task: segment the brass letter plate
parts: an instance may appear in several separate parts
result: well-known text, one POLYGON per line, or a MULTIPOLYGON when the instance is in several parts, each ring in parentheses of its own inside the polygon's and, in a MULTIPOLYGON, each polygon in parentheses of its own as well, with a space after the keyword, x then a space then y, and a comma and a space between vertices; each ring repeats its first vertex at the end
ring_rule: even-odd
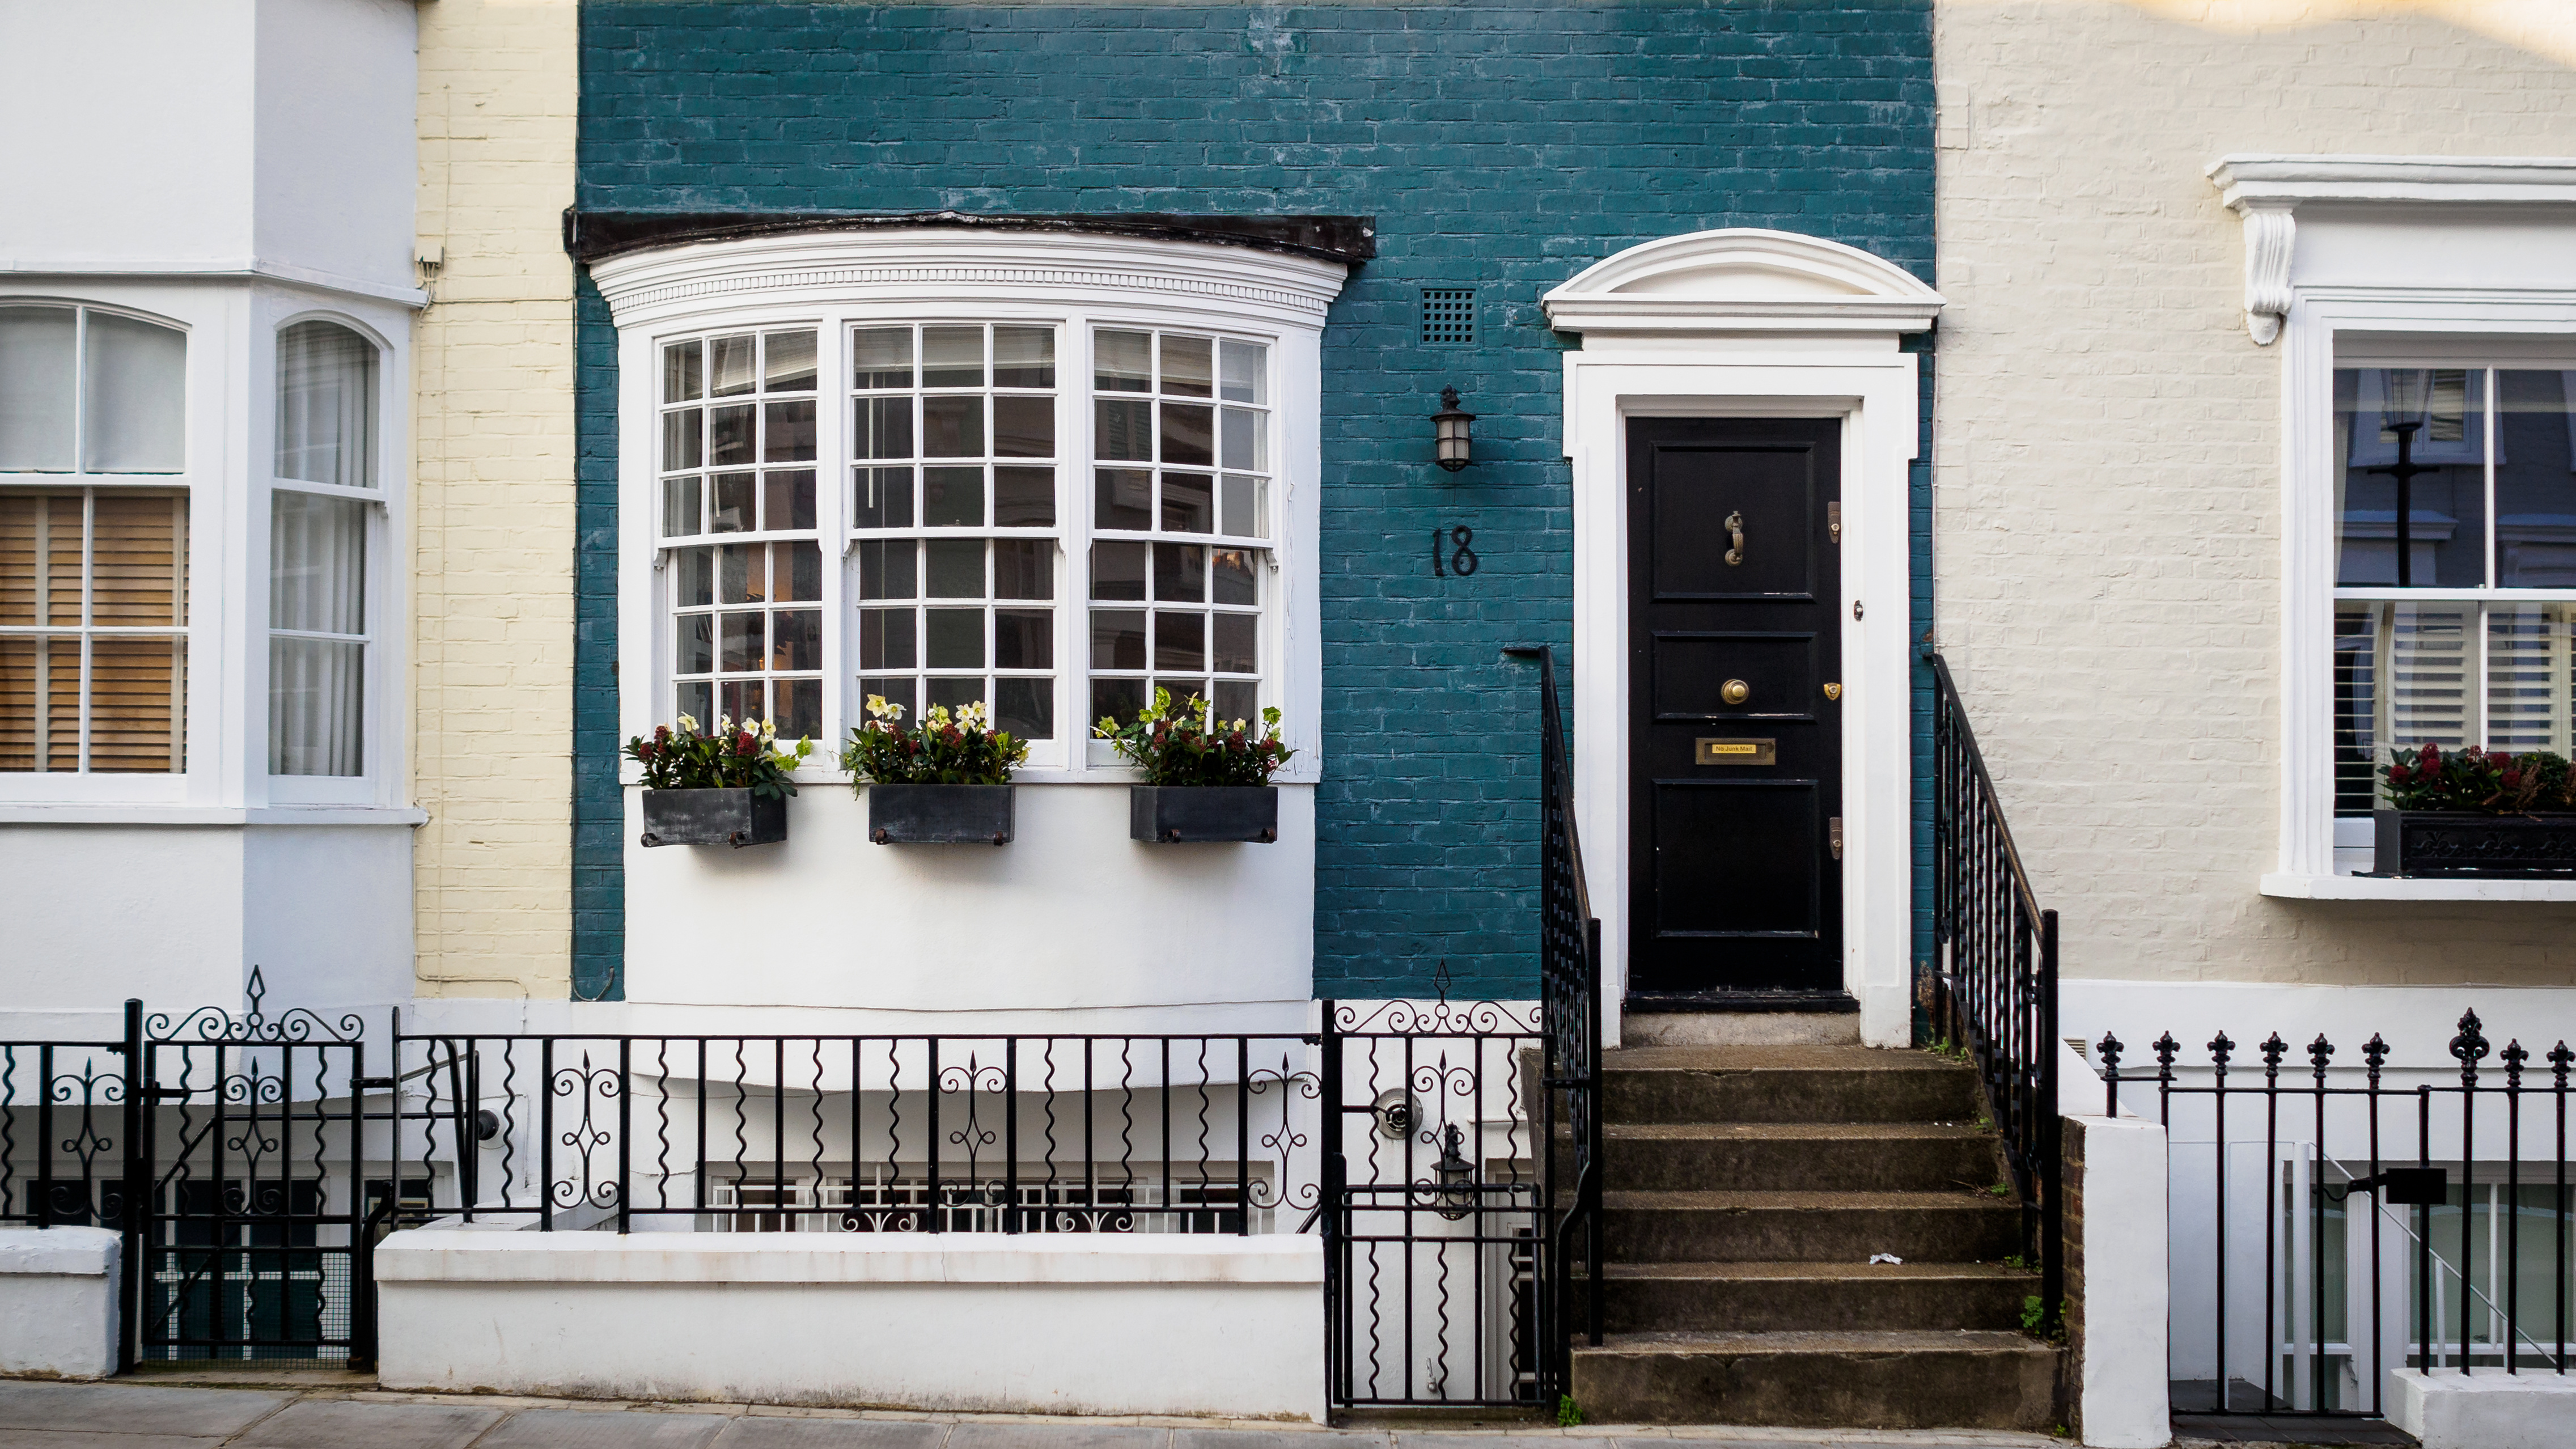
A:
POLYGON ((1776 738, 1723 738, 1701 737, 1695 741, 1695 765, 1747 765, 1766 766, 1776 764, 1776 738))

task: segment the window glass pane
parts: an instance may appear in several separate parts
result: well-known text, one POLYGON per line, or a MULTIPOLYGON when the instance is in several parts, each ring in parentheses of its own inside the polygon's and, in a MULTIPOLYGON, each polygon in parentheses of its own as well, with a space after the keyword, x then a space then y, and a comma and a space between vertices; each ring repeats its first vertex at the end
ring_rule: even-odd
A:
POLYGON ((1161 459, 1167 463, 1190 465, 1207 465, 1214 462, 1212 431, 1212 410, 1204 405, 1176 404, 1162 404, 1161 459))
POLYGON ((821 683, 820 679, 783 679, 771 682, 772 710, 770 719, 780 737, 791 739, 819 738, 822 732, 821 683))
POLYGON ((677 621, 675 658, 677 673, 710 673, 714 669, 713 615, 700 613, 680 616, 677 621))
POLYGON ((1167 336, 1162 337, 1162 389, 1166 394, 1196 397, 1209 397, 1213 390, 1211 339, 1167 336))
POLYGON ((1195 701, 1208 697, 1209 691, 1205 679, 1158 675, 1152 681, 1153 686, 1167 691, 1177 712, 1195 713, 1195 701))
POLYGON ((1090 713, 1094 719, 1107 719, 1123 723, 1133 719, 1143 711, 1146 697, 1144 680, 1138 679, 1110 679, 1096 678, 1092 681, 1090 713))
POLYGON ((1257 552, 1240 549, 1217 549, 1211 551, 1210 560, 1216 602, 1222 604, 1251 605, 1258 602, 1254 569, 1257 552))
POLYGON ((1103 600, 1143 600, 1146 596, 1145 582, 1148 544, 1140 542, 1119 542, 1101 541, 1093 544, 1091 598, 1103 600))
POLYGON ((713 591, 712 548, 695 548, 676 550, 674 595, 676 603, 681 607, 702 606, 712 602, 713 591))
POLYGON ((38 557, 38 516, 46 500, 43 495, 0 490, 0 625, 30 625, 37 622, 36 604, 40 569, 38 557))
POLYGON ((1258 616, 1249 614, 1219 613, 1213 619, 1213 669, 1226 673, 1249 674, 1258 672, 1257 651, 1258 616))
POLYGON ((1055 330, 1050 327, 1023 327, 997 326, 994 330, 994 386, 1009 388, 1052 388, 1054 384, 1055 352, 1055 330))
POLYGON ((2576 588, 2576 427, 2571 427, 2571 398, 2576 398, 2576 371, 2509 370, 2498 373, 2498 437, 2495 463, 2496 583, 2502 587, 2576 588))
POLYGON ((1229 407, 1222 413, 1221 464, 1225 468, 1267 471, 1264 429, 1265 415, 1229 407))
POLYGON ((993 399, 994 452, 997 456, 1040 458, 1053 457, 1055 449, 1055 407, 1052 397, 996 395, 993 399))
POLYGON ((867 540, 858 545, 861 579, 861 596, 865 598, 906 599, 916 597, 916 543, 911 540, 867 540))
POLYGON ((663 415, 662 467, 666 470, 694 469, 702 465, 701 440, 701 412, 694 408, 663 415))
POLYGON ((84 540, 86 492, 79 491, 42 496, 38 520, 43 531, 42 548, 37 577, 43 596, 39 612, 43 623, 77 627, 83 620, 83 580, 86 556, 84 540))
POLYGON ((1148 392, 1152 391, 1151 333, 1124 331, 1099 331, 1094 334, 1095 390, 1105 392, 1148 392))
POLYGON ((926 526, 981 526, 984 522, 984 471, 980 468, 934 468, 923 469, 922 523, 926 526))
POLYGON ((1095 405, 1094 457, 1105 460, 1152 461, 1152 405, 1146 402, 1105 399, 1096 399, 1095 405))
POLYGON ((890 677, 862 677, 859 682, 862 702, 870 696, 880 697, 903 710, 905 722, 910 723, 918 720, 917 693, 915 682, 910 676, 890 677))
POLYGON ((979 457, 984 455, 984 419, 985 399, 981 396, 925 396, 922 401, 922 457, 979 457))
POLYGON ((1162 474, 1161 527, 1164 531, 1202 533, 1214 530, 1213 479, 1203 474, 1166 473, 1162 474))
POLYGON ((1219 532, 1240 537, 1267 537, 1262 517, 1266 490, 1264 480, 1229 474, 1223 481, 1219 532))
POLYGON ((718 668, 720 672, 736 673, 757 671, 761 666, 764 615, 760 611, 727 612, 719 616, 718 668))
POLYGON ((694 476, 664 479, 664 511, 662 532, 665 537, 692 536, 700 531, 700 480, 694 476))
POLYGON ((1149 530, 1153 524, 1152 502, 1153 474, 1148 470, 1098 469, 1095 473, 1095 501, 1094 526, 1103 529, 1149 530))
POLYGON ((668 344, 664 348, 663 391, 662 402, 671 403, 698 400, 703 394, 703 347, 699 341, 690 341, 668 344))
POLYGON ((1153 656, 1155 669, 1199 670, 1206 667, 1205 616, 1201 614, 1156 611, 1153 620, 1154 642, 1153 656))
POLYGON ((1050 669, 1053 662, 1053 614, 1050 610, 1006 609, 994 611, 994 665, 1004 669, 1050 669))
POLYGON ((714 551, 716 556, 717 602, 726 604, 758 601, 766 597, 767 580, 765 551, 758 546, 720 545, 714 551))
POLYGON ((858 469, 856 480, 857 492, 854 526, 860 528, 910 528, 914 517, 912 492, 913 472, 908 468, 858 469))
POLYGON ((1258 721, 1257 687, 1252 681, 1218 680, 1214 684, 1213 713, 1218 720, 1251 725, 1258 721))
POLYGON ((2338 611, 2338 633, 2351 638, 2356 651, 2363 636, 2369 641, 2374 718, 2371 736, 2381 763, 2390 748, 2412 750, 2429 741, 2450 750, 2474 741, 2471 641, 2469 631, 2476 605, 2464 603, 2387 601, 2349 605, 2338 611))
POLYGON ((863 399, 857 403, 854 422, 853 455, 860 458, 904 459, 914 456, 912 421, 913 399, 905 397, 863 399))
POLYGON ((713 407, 709 410, 708 445, 708 463, 718 466, 751 463, 754 459, 755 409, 749 405, 713 407))
POLYGON ((1266 404, 1266 347, 1260 344, 1228 340, 1220 343, 1221 397, 1227 401, 1266 404))
POLYGON ((818 601, 821 597, 821 557, 818 544, 808 541, 772 543, 769 547, 772 555, 773 579, 776 591, 773 597, 784 600, 802 602, 818 601))
POLYGON ((889 610, 866 609, 860 611, 859 638, 860 668, 865 669, 909 669, 916 666, 915 611, 910 609, 889 610))
MULTIPOLYGON (((365 633, 365 503, 280 490, 272 494, 270 625, 276 629, 349 635, 365 633)), ((158 595, 165 600, 169 591, 168 504, 161 504, 157 530, 147 514, 129 536, 140 545, 135 571, 148 579, 157 573, 158 595)), ((109 503, 140 503, 146 500, 101 498, 102 525, 109 503)), ((156 611, 166 623, 169 614, 165 604, 156 611)))
POLYGON ((362 774, 363 644, 296 637, 272 637, 269 667, 269 772, 274 775, 351 777, 362 774))
POLYGON ((2570 712, 2576 673, 2571 673, 2571 621, 2576 621, 2576 605, 2560 603, 2490 605, 2487 610, 2487 746, 2516 753, 2539 750, 2571 755, 2570 712))
POLYGON ((820 612, 813 610, 783 610, 772 615, 770 657, 767 668, 784 671, 812 671, 821 666, 821 641, 820 612))
POLYGON ((1052 563, 1056 543, 1047 539, 997 539, 992 544, 994 559, 994 597, 1010 599, 1049 599, 1053 598, 1052 563))
POLYGON ((184 466, 185 335, 178 330, 110 314, 89 312, 85 345, 83 413, 85 467, 92 472, 176 472, 184 466))
POLYGON ((69 471, 74 467, 76 311, 67 307, 0 307, 0 471, 69 471))
POLYGON ((2335 811, 2338 816, 2368 816, 2374 808, 2376 767, 2387 758, 2378 734, 2379 664, 2376 633, 2377 604, 2342 602, 2336 606, 2333 666, 2335 811))
POLYGON ((278 405, 275 471, 279 477, 356 487, 375 487, 374 433, 376 349, 356 332, 327 322, 307 321, 284 329, 278 336, 278 405))
POLYGON ((1206 550, 1203 546, 1157 543, 1152 545, 1154 558, 1154 597, 1161 601, 1203 602, 1206 597, 1206 550))
POLYGON ((768 473, 763 480, 763 528, 772 531, 809 530, 816 526, 815 493, 815 476, 811 469, 768 473))
POLYGON ((811 390, 817 381, 816 335, 811 329, 768 333, 764 340, 766 353, 765 388, 770 392, 811 390))
POLYGON ((1140 670, 1146 669, 1146 614, 1142 611, 1120 610, 1093 610, 1090 615, 1090 658, 1093 669, 1140 670))
POLYGON ((2339 556, 2337 580, 2341 586, 2479 587, 2485 585, 2485 372, 2474 369, 2340 369, 2336 372, 2339 556))
POLYGON ((763 462, 811 461, 815 458, 816 436, 816 404, 811 398, 787 402, 767 404, 764 408, 763 462))
POLYGON ((925 705, 945 705, 954 712, 968 705, 986 701, 985 681, 981 675, 963 678, 931 678, 926 682, 925 705))
POLYGON ((979 387, 984 384, 984 331, 982 327, 934 327, 924 327, 922 337, 922 386, 926 388, 979 387))
POLYGON ((755 338, 749 334, 712 338, 708 344, 710 359, 710 393, 714 396, 727 396, 751 392, 755 386, 755 338))
POLYGON ((993 708, 994 728, 1025 740, 1045 740, 1054 738, 1053 682, 1045 679, 1004 678, 996 681, 993 708))
MULTIPOLYGON (((96 625, 122 627, 173 627, 185 622, 182 616, 186 494, 102 492, 93 496, 90 554, 90 621, 96 625)), ((362 551, 364 536, 363 505, 342 501, 354 546, 362 551)), ((350 568, 360 567, 363 554, 354 551, 344 556, 350 568)), ((77 548, 77 537, 63 541, 77 548)))
POLYGON ((984 664, 984 611, 980 609, 951 609, 933 608, 925 610, 925 661, 930 668, 981 668, 984 664))
POLYGON ((712 728, 715 718, 712 685, 705 682, 681 682, 675 690, 675 713, 688 715, 708 728, 712 728))
POLYGON ((985 543, 979 539, 934 539, 924 542, 926 595, 935 598, 986 598, 985 543))
POLYGON ((751 531, 755 525, 755 475, 747 472, 713 474, 711 480, 712 502, 709 532, 720 533, 751 531))
MULTIPOLYGON (((95 636, 91 640, 87 766, 92 773, 169 773, 184 769, 185 641, 166 637, 95 636)), ((326 761, 332 768, 313 773, 357 774, 356 671, 344 668, 338 677, 346 728, 327 743, 343 752, 326 761)), ((67 641, 56 640, 57 660, 68 663, 60 646, 67 641)))
POLYGON ((1000 527, 1053 527, 1055 520, 1055 473, 1050 468, 997 467, 994 471, 994 524, 1000 527))
POLYGON ((912 334, 909 328, 858 329, 854 334, 854 385, 861 389, 899 389, 912 387, 912 334))

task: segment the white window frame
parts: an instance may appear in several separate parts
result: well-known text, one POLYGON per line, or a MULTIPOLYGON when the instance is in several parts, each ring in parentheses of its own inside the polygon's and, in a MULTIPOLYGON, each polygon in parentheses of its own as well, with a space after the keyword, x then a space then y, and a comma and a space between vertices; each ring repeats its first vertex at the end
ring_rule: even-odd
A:
POLYGON ((395 693, 385 663, 401 598, 392 548, 403 460, 388 445, 399 433, 396 417, 408 396, 394 397, 395 346, 378 328, 341 309, 305 307, 279 315, 266 328, 265 438, 250 460, 265 481, 252 540, 259 557, 254 610, 260 687, 249 702, 267 801, 277 805, 375 803, 382 792, 387 752, 401 736, 400 728, 388 727, 386 701, 395 693), (361 713, 361 772, 354 776, 297 776, 268 774, 270 711, 266 674, 269 658, 271 508, 280 491, 349 500, 367 506, 363 604, 366 624, 361 713), (289 327, 308 321, 325 322, 348 329, 376 349, 374 440, 376 487, 353 487, 286 478, 276 474, 277 340, 289 327))
MULTIPOLYGON (((2576 226, 2565 209, 2576 202, 2576 160, 2235 155, 2211 164, 2207 174, 2244 223, 2246 324, 2255 344, 2280 346, 2283 431, 2282 779, 2277 865, 2258 882, 2264 895, 2321 900, 2576 901, 2576 882, 2380 880, 2350 874, 2367 866, 2367 821, 2334 818, 2332 657, 2337 594, 2373 595, 2380 589, 2338 591, 2333 382, 2337 366, 2576 367, 2576 226)), ((2576 590, 2409 589, 2408 597, 2545 602, 2576 590)))
MULTIPOLYGON (((842 542, 840 568, 825 562, 824 658, 841 683, 824 691, 824 737, 799 779, 838 782, 837 750, 859 717, 857 660, 845 627, 855 618, 850 445, 850 331, 860 326, 904 323, 1046 324, 1057 329, 1058 575, 1055 601, 1057 738, 1036 748, 1014 779, 1025 784, 1124 782, 1133 772, 1074 742, 1087 736, 1092 334, 1098 328, 1168 330, 1258 341, 1270 347, 1273 565, 1262 625, 1263 703, 1279 705, 1293 758, 1279 779, 1306 784, 1320 778, 1319 500, 1320 486, 1320 336, 1326 309, 1346 275, 1341 264, 1235 246, 1098 235, 921 228, 789 235, 654 249, 600 261, 591 268, 619 331, 619 659, 621 739, 670 721, 671 643, 661 563, 657 422, 662 341, 711 332, 811 326, 818 330, 818 495, 818 534, 842 542)), ((984 538, 1024 530, 962 530, 984 538)))

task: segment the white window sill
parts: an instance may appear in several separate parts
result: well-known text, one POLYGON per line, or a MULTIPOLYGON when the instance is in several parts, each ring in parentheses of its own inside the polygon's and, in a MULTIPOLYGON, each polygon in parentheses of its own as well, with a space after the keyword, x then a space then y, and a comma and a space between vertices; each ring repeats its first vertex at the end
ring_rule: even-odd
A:
POLYGON ((2319 900, 2478 902, 2576 902, 2576 880, 2396 879, 2341 875, 2270 873, 2260 879, 2261 894, 2277 898, 2319 900))
MULTIPOLYGON (((1124 786, 1144 783, 1141 773, 1131 768, 1095 766, 1081 773, 1059 768, 1023 767, 1012 773, 1010 784, 1026 786, 1124 786)), ((850 789, 852 777, 836 768, 808 768, 795 771, 791 777, 801 791, 822 788, 850 789)), ((1310 786, 1320 783, 1319 773, 1299 771, 1295 760, 1268 781, 1277 786, 1310 786)), ((622 775, 620 784, 629 790, 642 788, 641 774, 629 772, 622 775)))
POLYGON ((368 806, 346 805, 276 806, 255 808, 148 804, 0 804, 0 824, 89 825, 137 826, 142 825, 196 826, 283 825, 412 827, 427 823, 427 811, 415 806, 368 806))

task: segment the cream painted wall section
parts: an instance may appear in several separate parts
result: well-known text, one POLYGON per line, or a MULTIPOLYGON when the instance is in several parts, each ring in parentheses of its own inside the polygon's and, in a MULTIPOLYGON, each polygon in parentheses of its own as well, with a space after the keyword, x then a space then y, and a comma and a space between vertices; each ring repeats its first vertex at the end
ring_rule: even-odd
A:
POLYGON ((2357 7, 1944 1, 1937 11, 1939 288, 1951 302, 1940 323, 1936 368, 1935 559, 1939 631, 2044 902, 2061 909, 2068 977, 2402 984, 2576 982, 2576 906, 2302 902, 2261 897, 2257 879, 2278 860, 2282 538, 2280 354, 2250 341, 2243 322, 2241 227, 2202 173, 2228 152, 2576 156, 2576 72, 2569 61, 2387 4, 2372 19, 2312 18, 2357 7))
POLYGON ((424 284, 434 300, 418 321, 414 715, 415 797, 430 815, 417 840, 418 989, 424 995, 566 997, 570 958, 570 758, 573 651, 574 461, 572 268, 560 245, 560 212, 573 198, 577 84, 577 10, 573 0, 430 0, 420 5, 420 229, 424 284))

